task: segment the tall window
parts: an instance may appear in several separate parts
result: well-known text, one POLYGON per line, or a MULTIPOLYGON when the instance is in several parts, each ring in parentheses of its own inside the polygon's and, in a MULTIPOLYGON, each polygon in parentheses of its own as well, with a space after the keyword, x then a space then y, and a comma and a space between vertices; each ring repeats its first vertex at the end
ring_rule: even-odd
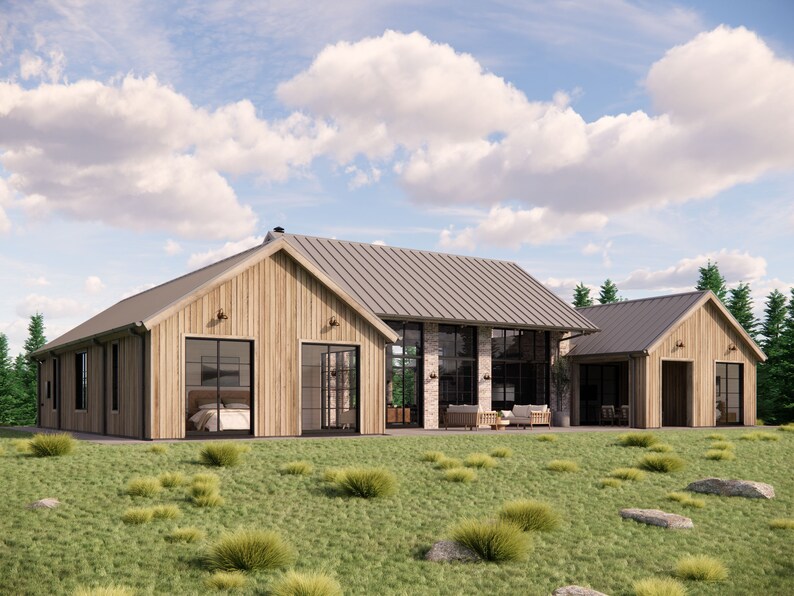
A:
POLYGON ((75 355, 75 379, 76 383, 75 402, 75 406, 76 410, 87 410, 87 352, 80 352, 75 355))
POLYGON ((119 345, 115 343, 112 344, 111 363, 111 372, 112 376, 111 383, 111 410, 115 412, 119 410, 119 345))
POLYGON ((423 341, 421 323, 399 322, 388 322, 389 326, 399 334, 398 341, 387 346, 386 365, 386 423, 394 425, 419 424, 423 392, 422 369, 423 341))
POLYGON ((60 386, 59 383, 59 358, 52 358, 53 372, 53 397, 52 406, 53 410, 57 410, 58 406, 60 386))
POLYGON ((443 408, 451 404, 477 404, 476 379, 477 364, 476 359, 476 328, 467 326, 439 325, 439 407, 443 408))
POLYGON ((492 329, 492 408, 497 409, 511 409, 514 404, 541 404, 548 403, 549 395, 549 332, 515 329, 492 329))
POLYGON ((717 425, 743 424, 743 365, 739 363, 718 363, 716 365, 716 382, 715 415, 717 425))

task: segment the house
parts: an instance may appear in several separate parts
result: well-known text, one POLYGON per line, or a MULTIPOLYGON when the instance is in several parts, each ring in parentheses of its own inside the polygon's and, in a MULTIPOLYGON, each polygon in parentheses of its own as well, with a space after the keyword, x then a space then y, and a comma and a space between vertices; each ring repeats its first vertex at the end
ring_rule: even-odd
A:
POLYGON ((702 291, 627 301, 576 309, 601 329, 600 333, 572 338, 568 354, 572 363, 572 397, 571 420, 573 424, 597 424, 601 421, 601 407, 628 405, 630 425, 635 427, 688 426, 754 425, 756 420, 756 365, 766 359, 762 351, 712 292, 702 291))
POLYGON ((33 355, 39 363, 39 423, 40 427, 151 439, 229 435, 292 436, 323 432, 378 434, 388 425, 438 428, 440 416, 449 404, 479 404, 485 409, 509 409, 515 404, 550 404, 558 410, 568 409, 567 395, 554 399, 550 370, 564 336, 595 333, 598 327, 544 287, 515 263, 289 234, 277 227, 256 247, 123 300, 51 342, 33 355))

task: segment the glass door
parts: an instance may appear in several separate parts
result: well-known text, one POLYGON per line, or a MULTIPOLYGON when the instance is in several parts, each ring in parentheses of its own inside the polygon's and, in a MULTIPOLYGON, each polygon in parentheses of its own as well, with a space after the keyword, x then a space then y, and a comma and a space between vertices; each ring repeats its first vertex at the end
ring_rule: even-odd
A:
POLYGON ((421 425, 423 387, 422 360, 423 346, 422 327, 421 323, 387 322, 399 335, 398 341, 386 347, 386 424, 391 427, 416 426, 421 425))
POLYGON ((323 431, 341 431, 356 432, 359 427, 359 412, 358 347, 323 344, 303 344, 302 349, 301 371, 302 375, 301 390, 301 410, 302 432, 323 431))
POLYGON ((743 424, 743 365, 739 363, 716 363, 715 411, 716 425, 738 425, 743 424))

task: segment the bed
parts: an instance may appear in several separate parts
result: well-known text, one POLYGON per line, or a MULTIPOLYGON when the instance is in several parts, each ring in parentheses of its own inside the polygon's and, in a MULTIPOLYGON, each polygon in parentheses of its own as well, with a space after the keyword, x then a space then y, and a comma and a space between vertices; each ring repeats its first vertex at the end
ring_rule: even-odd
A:
POLYGON ((188 393, 188 419, 194 430, 214 432, 230 430, 250 430, 250 393, 247 389, 243 390, 233 390, 229 389, 220 391, 220 403, 218 403, 218 393, 214 390, 193 390, 188 393))

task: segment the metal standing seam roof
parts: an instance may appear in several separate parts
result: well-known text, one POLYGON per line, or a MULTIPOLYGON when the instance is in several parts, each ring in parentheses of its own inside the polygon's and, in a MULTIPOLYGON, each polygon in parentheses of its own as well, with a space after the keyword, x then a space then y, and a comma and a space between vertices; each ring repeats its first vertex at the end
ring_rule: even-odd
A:
POLYGON ((172 304, 189 295, 264 247, 271 240, 281 237, 366 308, 380 317, 394 317, 428 320, 595 332, 597 327, 541 284, 515 263, 463 256, 288 234, 268 235, 265 243, 125 299, 112 306, 42 347, 39 353, 127 327, 137 326, 172 304))
POLYGON ((588 332, 598 331, 596 326, 513 262, 299 235, 283 234, 283 238, 351 295, 380 317, 440 321, 588 332))
POLYGON ((580 337, 572 340, 573 346, 569 354, 573 356, 619 354, 641 352, 650 348, 657 340, 709 294, 709 291, 696 291, 687 293, 625 301, 576 309, 599 327, 601 331, 597 334, 580 337))

